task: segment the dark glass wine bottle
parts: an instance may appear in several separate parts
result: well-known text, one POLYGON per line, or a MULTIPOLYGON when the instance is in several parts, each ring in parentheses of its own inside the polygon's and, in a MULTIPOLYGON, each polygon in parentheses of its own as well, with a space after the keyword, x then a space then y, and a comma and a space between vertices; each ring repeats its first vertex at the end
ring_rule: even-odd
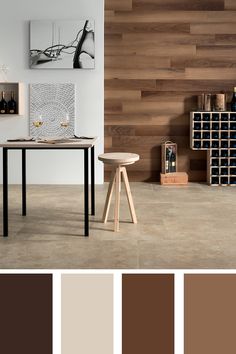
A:
POLYGON ((6 114, 7 112, 7 103, 5 99, 5 93, 6 92, 2 91, 2 98, 0 102, 0 114, 6 114))
POLYGON ((232 112, 236 112, 236 87, 234 87, 233 98, 232 96, 231 105, 231 110, 232 112))
POLYGON ((174 151, 173 152, 173 148, 170 155, 170 171, 171 173, 176 172, 176 155, 174 151))
POLYGON ((165 167, 166 173, 169 173, 170 171, 170 156, 171 152, 169 148, 167 146, 166 151, 166 156, 165 167))
POLYGON ((12 90, 11 95, 11 99, 8 103, 8 113, 11 114, 16 114, 17 109, 17 105, 15 100, 14 97, 14 93, 12 90))

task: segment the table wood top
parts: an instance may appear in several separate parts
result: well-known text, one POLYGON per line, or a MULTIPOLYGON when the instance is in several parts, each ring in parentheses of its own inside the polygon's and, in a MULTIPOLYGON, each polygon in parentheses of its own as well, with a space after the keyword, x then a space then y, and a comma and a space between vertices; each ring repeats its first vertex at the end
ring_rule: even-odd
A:
POLYGON ((0 147, 5 148, 20 148, 18 149, 25 148, 29 148, 31 149, 36 148, 38 149, 43 148, 41 149, 49 148, 47 149, 54 148, 59 148, 63 149, 72 148, 89 148, 93 147, 96 143, 98 139, 98 137, 94 137, 93 139, 81 139, 71 140, 71 142, 65 141, 67 142, 60 142, 52 143, 33 141, 20 141, 8 142, 0 143, 0 147))

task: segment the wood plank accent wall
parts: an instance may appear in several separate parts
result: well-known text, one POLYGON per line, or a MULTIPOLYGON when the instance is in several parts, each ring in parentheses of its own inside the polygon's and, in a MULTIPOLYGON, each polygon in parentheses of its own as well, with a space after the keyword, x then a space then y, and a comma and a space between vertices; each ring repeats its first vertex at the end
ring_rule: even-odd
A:
MULTIPOLYGON (((202 92, 217 92, 224 90, 230 94, 236 82, 236 0, 105 0, 106 7, 105 16, 105 152, 126 151, 140 154, 141 161, 129 167, 129 175, 132 181, 158 181, 161 165, 160 144, 166 140, 175 141, 179 147, 179 170, 188 172, 190 181, 206 181, 206 153, 191 151, 189 147, 189 111, 196 108, 197 101, 196 96, 202 92)), ((105 176, 107 180, 110 171, 106 168, 105 176)))

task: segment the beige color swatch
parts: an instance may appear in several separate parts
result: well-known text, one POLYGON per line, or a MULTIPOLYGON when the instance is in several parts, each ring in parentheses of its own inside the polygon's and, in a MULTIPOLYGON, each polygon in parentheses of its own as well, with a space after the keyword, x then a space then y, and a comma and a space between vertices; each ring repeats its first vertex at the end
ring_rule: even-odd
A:
POLYGON ((236 274, 195 274, 193 275, 185 275, 185 354, 236 354, 236 337, 235 333, 236 323, 236 274))
POLYGON ((62 354, 95 354, 93 353, 109 354, 113 354, 113 276, 104 274, 103 275, 77 274, 71 275, 62 275, 62 312, 61 316, 62 326, 62 354))

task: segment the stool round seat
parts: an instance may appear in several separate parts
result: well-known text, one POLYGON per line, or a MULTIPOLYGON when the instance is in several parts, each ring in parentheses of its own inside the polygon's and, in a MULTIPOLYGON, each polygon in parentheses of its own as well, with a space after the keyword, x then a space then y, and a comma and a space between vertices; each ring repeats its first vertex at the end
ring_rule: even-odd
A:
POLYGON ((138 154, 130 153, 116 152, 118 153, 106 153, 99 155, 98 159, 103 162, 108 164, 117 165, 127 165, 132 164, 139 160, 139 156, 138 154))
POLYGON ((109 164, 112 168, 110 181, 107 194, 103 215, 103 222, 106 223, 108 219, 108 217, 112 196, 113 191, 115 188, 115 196, 114 219, 114 231, 119 231, 119 221, 120 209, 119 211, 120 203, 121 182, 122 178, 123 178, 131 216, 133 224, 137 224, 137 220, 130 188, 126 167, 128 165, 134 164, 135 162, 139 160, 139 155, 132 153, 116 152, 114 153, 105 153, 98 156, 99 160, 106 164, 109 164))

